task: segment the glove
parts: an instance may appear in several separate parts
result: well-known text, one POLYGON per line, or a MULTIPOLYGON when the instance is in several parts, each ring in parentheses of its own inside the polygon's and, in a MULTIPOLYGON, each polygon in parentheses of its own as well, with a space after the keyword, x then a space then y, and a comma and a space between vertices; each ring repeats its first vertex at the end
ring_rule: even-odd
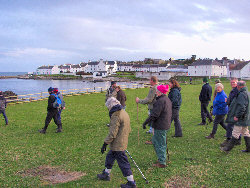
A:
POLYGON ((146 125, 148 124, 143 123, 142 127, 144 128, 142 129, 146 129, 146 125))
POLYGON ((101 153, 103 154, 106 150, 106 148, 108 144, 106 144, 105 141, 101 149, 101 153))

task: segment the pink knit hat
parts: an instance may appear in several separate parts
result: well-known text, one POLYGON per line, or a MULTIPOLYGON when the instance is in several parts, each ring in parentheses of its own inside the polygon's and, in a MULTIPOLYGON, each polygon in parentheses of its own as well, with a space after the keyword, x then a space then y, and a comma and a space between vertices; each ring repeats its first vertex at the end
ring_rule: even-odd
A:
POLYGON ((157 90, 164 94, 166 94, 169 90, 169 85, 159 85, 158 87, 157 85, 157 90))

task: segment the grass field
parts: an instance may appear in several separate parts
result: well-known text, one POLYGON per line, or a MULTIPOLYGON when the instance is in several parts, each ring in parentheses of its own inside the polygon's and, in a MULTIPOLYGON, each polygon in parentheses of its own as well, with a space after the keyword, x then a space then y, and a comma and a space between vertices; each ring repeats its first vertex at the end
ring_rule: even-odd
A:
MULTIPOLYGON (((55 134, 56 125, 51 123, 45 135, 38 133, 38 129, 43 128, 46 115, 47 101, 43 101, 9 106, 7 109, 7 113, 9 120, 9 126, 5 127, 3 116, 0 117, 0 142, 1 146, 0 159, 0 187, 28 187, 49 186, 46 181, 41 181, 38 176, 23 176, 22 173, 29 169, 33 169, 45 165, 67 171, 81 172, 87 174, 78 180, 62 184, 57 184, 51 185, 57 187, 116 187, 126 182, 116 162, 113 168, 110 182, 104 182, 97 180, 96 174, 101 172, 104 168, 105 156, 100 153, 100 149, 108 132, 106 125, 109 121, 108 112, 104 105, 105 94, 96 94, 65 97, 66 105, 66 110, 62 112, 63 133, 55 134)), ((132 131, 129 138, 128 150, 150 183, 146 185, 139 172, 131 160, 129 159, 136 182, 138 187, 250 187, 250 175, 249 171, 250 155, 241 152, 240 150, 245 148, 245 143, 236 147, 228 154, 221 152, 218 145, 224 140, 225 131, 219 126, 215 139, 209 140, 204 138, 212 131, 212 123, 208 127, 196 125, 201 122, 200 113, 200 104, 198 98, 202 84, 199 85, 182 85, 182 93, 183 101, 180 113, 180 119, 182 124, 184 137, 180 138, 172 138, 174 131, 173 123, 168 134, 168 145, 171 163, 164 169, 153 168, 152 163, 157 159, 152 145, 144 145, 144 142, 151 138, 141 126, 147 115, 147 109, 146 105, 139 105, 139 122, 136 120, 137 116, 137 111, 135 101, 135 97, 144 98, 148 92, 148 88, 132 90, 125 90, 127 97, 127 111, 130 116, 132 131), (138 146, 138 127, 140 132, 139 141, 138 146)), ((230 90, 230 86, 229 82, 224 82, 225 90, 228 95, 230 90)), ((248 82, 248 88, 250 88, 250 82, 248 82)))

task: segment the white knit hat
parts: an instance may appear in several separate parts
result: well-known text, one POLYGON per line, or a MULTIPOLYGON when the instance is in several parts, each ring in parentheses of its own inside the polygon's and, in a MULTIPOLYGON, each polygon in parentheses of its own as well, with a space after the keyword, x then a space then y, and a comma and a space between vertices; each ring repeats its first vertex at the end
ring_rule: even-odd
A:
POLYGON ((112 97, 108 98, 108 99, 105 104, 110 111, 112 107, 118 104, 120 104, 120 103, 116 98, 112 97))

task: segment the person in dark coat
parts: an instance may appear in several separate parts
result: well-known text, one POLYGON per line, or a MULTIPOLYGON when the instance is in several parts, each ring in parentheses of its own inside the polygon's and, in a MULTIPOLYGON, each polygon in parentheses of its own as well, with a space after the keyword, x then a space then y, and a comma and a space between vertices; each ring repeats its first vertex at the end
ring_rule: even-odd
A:
POLYGON ((97 174, 98 179, 106 181, 110 181, 110 174, 115 161, 116 160, 120 169, 122 170, 123 176, 127 178, 127 183, 120 186, 123 188, 135 188, 136 186, 131 169, 131 167, 125 152, 126 148, 127 149, 129 133, 131 132, 130 119, 128 113, 124 110, 119 101, 116 98, 112 97, 107 100, 106 105, 109 110, 110 122, 109 134, 107 136, 104 140, 104 143, 101 149, 102 155, 106 150, 107 145, 110 145, 110 149, 106 157, 105 168, 101 174, 97 174))
POLYGON ((3 115, 5 119, 5 124, 8 125, 8 120, 5 109, 6 109, 7 105, 7 103, 5 97, 4 98, 3 93, 4 92, 0 91, 0 114, 4 114, 3 115))
MULTIPOLYGON (((233 100, 237 95, 239 91, 238 92, 237 85, 238 79, 236 78, 231 78, 230 84, 231 84, 232 89, 227 99, 227 104, 229 107, 230 109, 230 106, 233 100)), ((221 147, 224 147, 229 141, 232 137, 232 133, 234 125, 233 123, 228 123, 227 126, 226 140, 221 144, 221 147)), ((240 137, 237 144, 235 145, 240 145, 241 143, 241 137, 240 137)))
POLYGON ((207 119, 208 117, 210 124, 213 120, 210 114, 207 109, 208 105, 211 100, 212 91, 212 87, 209 85, 207 77, 204 77, 203 80, 204 86, 203 84, 202 89, 199 96, 199 99, 201 103, 201 114, 202 122, 198 125, 205 125, 206 123, 206 117, 207 119))
POLYGON ((167 85, 158 85, 157 88, 156 92, 157 96, 156 101, 153 106, 152 112, 150 115, 143 124, 143 129, 146 129, 146 125, 150 122, 152 122, 153 131, 153 135, 152 140, 154 147, 158 160, 155 164, 153 164, 154 167, 165 168, 166 166, 166 153, 167 145, 166 141, 167 137, 166 133, 170 128, 171 124, 172 112, 172 103, 168 97, 167 98, 166 94, 169 90, 169 86, 167 85))
POLYGON ((250 124, 250 105, 249 107, 250 98, 249 93, 246 86, 246 82, 244 81, 239 81, 237 84, 238 93, 231 103, 229 109, 228 115, 226 121, 228 123, 233 123, 234 125, 233 131, 232 133, 232 137, 226 146, 222 147, 221 148, 222 151, 229 152, 237 143, 240 136, 240 135, 244 136, 244 138, 246 146, 246 150, 242 150, 242 152, 250 152, 250 136, 248 127, 250 124))
POLYGON ((117 86, 115 89, 117 93, 117 97, 116 97, 119 102, 120 102, 123 107, 124 111, 126 107, 125 101, 126 103, 126 97, 125 92, 119 87, 121 86, 117 86))
POLYGON ((65 101, 63 99, 63 95, 59 92, 58 88, 54 88, 53 93, 59 97, 61 101, 61 106, 62 107, 58 108, 57 118, 59 118, 57 119, 61 121, 61 113, 63 109, 64 111, 65 107, 65 101))
POLYGON ((175 131, 175 135, 172 137, 182 137, 182 129, 181 124, 179 118, 179 113, 182 101, 181 92, 180 94, 181 88, 179 84, 176 80, 172 79, 171 79, 169 83, 169 87, 171 88, 169 94, 168 93, 168 98, 171 100, 172 104, 172 117, 171 122, 174 121, 175 131))
POLYGON ((217 89, 216 96, 213 102, 213 115, 215 115, 214 123, 213 128, 213 129, 210 135, 205 138, 209 139, 214 138, 214 134, 215 135, 217 131, 218 125, 219 123, 226 131, 226 126, 224 122, 225 116, 226 115, 228 111, 228 107, 226 102, 227 100, 227 96, 224 91, 224 87, 221 83, 217 83, 216 86, 217 89))
POLYGON ((60 120, 58 120, 57 113, 58 113, 58 109, 53 107, 55 106, 53 105, 56 100, 56 98, 53 92, 53 88, 51 86, 48 90, 49 94, 50 94, 48 100, 47 112, 47 116, 45 121, 45 125, 43 129, 39 130, 40 133, 45 134, 48 126, 52 119, 53 118, 56 125, 57 125, 57 129, 56 133, 58 133, 62 132, 62 125, 60 120))
POLYGON ((106 102, 108 98, 113 97, 115 97, 116 99, 117 95, 117 92, 115 90, 116 86, 116 82, 115 81, 111 81, 111 86, 107 89, 105 101, 106 102))

